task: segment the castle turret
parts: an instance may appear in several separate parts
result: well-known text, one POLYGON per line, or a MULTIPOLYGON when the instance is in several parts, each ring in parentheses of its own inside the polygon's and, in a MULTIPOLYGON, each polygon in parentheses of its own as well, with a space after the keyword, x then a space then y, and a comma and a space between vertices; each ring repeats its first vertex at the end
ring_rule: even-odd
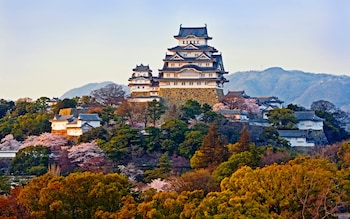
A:
POLYGON ((138 65, 133 69, 132 77, 128 79, 129 83, 130 93, 129 101, 132 102, 146 102, 151 101, 154 99, 158 100, 159 99, 158 94, 159 96, 159 88, 157 78, 152 76, 152 70, 148 67, 150 66, 146 65, 140 64, 142 65, 138 65))

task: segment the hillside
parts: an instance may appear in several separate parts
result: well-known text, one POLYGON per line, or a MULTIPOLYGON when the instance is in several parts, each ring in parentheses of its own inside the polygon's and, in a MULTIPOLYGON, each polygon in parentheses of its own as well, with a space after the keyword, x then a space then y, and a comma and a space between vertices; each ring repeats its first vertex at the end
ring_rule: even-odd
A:
POLYGON ((225 93, 229 90, 245 90, 246 93, 251 96, 277 96, 287 104, 292 103, 301 105, 309 108, 312 102, 322 99, 329 101, 345 110, 349 111, 350 101, 350 77, 346 76, 339 76, 327 74, 322 74, 308 73, 300 71, 288 71, 278 67, 270 68, 263 71, 250 71, 233 73, 227 76, 230 82, 225 85, 225 93))

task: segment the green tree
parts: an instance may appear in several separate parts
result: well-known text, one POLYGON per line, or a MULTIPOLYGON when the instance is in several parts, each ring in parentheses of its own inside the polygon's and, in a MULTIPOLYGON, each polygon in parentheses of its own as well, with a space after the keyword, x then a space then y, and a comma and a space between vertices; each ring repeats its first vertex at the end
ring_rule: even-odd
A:
POLYGON ((145 139, 147 150, 147 151, 151 152, 156 151, 160 151, 161 147, 161 129, 151 126, 145 128, 146 136, 145 134, 145 139))
POLYGON ((216 183, 220 183, 224 178, 229 177, 240 167, 244 166, 248 166, 252 168, 257 168, 260 157, 256 156, 256 154, 251 152, 252 151, 245 151, 240 153, 234 154, 228 159, 228 161, 223 162, 217 167, 213 173, 213 178, 214 176, 216 183))
POLYGON ((191 158, 195 152, 201 145, 203 137, 203 134, 199 131, 196 130, 192 131, 186 132, 185 136, 185 140, 179 145, 179 154, 187 158, 191 158))
POLYGON ((79 143, 84 142, 90 142, 93 140, 99 139, 105 141, 109 141, 111 137, 106 129, 102 126, 98 127, 91 129, 88 131, 84 133, 80 136, 79 137, 78 141, 79 143))
POLYGON ((0 119, 6 116, 7 113, 9 112, 14 108, 15 104, 13 101, 9 101, 2 99, 0 99, 0 119))
POLYGON ((190 119, 194 119, 196 116, 201 114, 202 110, 201 111, 201 106, 197 101, 193 100, 189 99, 191 100, 187 100, 183 106, 181 106, 181 110, 182 114, 181 118, 186 121, 188 121, 190 119))
POLYGON ((269 127, 264 127, 262 132, 259 137, 259 143, 262 145, 269 145, 279 147, 290 148, 290 143, 286 140, 279 136, 279 134, 276 128, 272 126, 267 126, 269 127))
POLYGON ((160 119, 161 115, 165 112, 165 108, 162 102, 158 101, 154 99, 153 101, 149 102, 148 103, 147 110, 147 114, 153 124, 154 128, 156 125, 156 121, 160 119))
POLYGON ((57 102, 52 108, 52 110, 53 114, 57 114, 59 113, 60 109, 69 108, 74 108, 78 105, 77 104, 76 100, 71 99, 67 98, 66 98, 62 100, 57 102))
POLYGON ((268 119, 269 117, 269 122, 273 124, 277 129, 295 129, 298 122, 298 120, 294 115, 294 111, 289 109, 284 108, 278 109, 280 108, 276 108, 272 110, 271 110, 267 113, 268 119))
POLYGON ((48 147, 42 146, 32 146, 21 149, 16 155, 16 156, 11 162, 9 170, 10 173, 16 175, 41 175, 47 172, 47 170, 49 162, 50 149, 48 147))
POLYGON ((185 134, 188 130, 187 123, 181 120, 177 119, 170 119, 166 121, 165 122, 161 127, 162 132, 163 136, 163 139, 166 139, 171 140, 177 144, 175 145, 178 145, 183 142, 185 138, 185 134))
POLYGON ((138 147, 138 148, 142 147, 141 143, 141 137, 138 129, 132 128, 131 126, 127 125, 123 125, 117 129, 116 133, 110 140, 110 141, 102 143, 101 148, 105 150, 107 152, 107 156, 112 160, 118 163, 122 163, 123 164, 127 162, 132 158, 131 156, 131 152, 133 149, 133 147, 138 147))
POLYGON ((347 139, 350 137, 349 135, 340 125, 331 113, 324 111, 316 110, 315 113, 318 117, 325 119, 324 123, 323 121, 324 127, 323 125, 324 132, 328 141, 330 144, 342 141, 343 140, 347 139))
POLYGON ((146 170, 145 173, 145 180, 146 182, 150 182, 152 179, 156 179, 159 178, 163 179, 167 178, 170 174, 172 169, 171 161, 169 157, 169 153, 167 152, 166 152, 159 158, 158 167, 150 170, 146 170))

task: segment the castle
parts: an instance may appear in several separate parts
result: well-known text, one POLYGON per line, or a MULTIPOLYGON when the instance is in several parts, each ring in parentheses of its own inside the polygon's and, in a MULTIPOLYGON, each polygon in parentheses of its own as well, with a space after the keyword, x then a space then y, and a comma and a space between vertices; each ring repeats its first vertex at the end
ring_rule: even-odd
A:
POLYGON ((168 49, 168 52, 163 60, 164 64, 162 69, 159 69, 158 77, 153 77, 151 68, 142 64, 136 66, 133 70, 132 76, 129 80, 130 96, 128 100, 131 102, 148 102, 154 99, 158 100, 163 99, 167 104, 172 105, 182 104, 189 99, 195 100, 202 104, 207 103, 211 105, 215 104, 223 95, 223 84, 229 81, 223 76, 229 73, 224 70, 222 55, 213 47, 208 45, 208 41, 212 39, 208 36, 207 27, 183 27, 180 25, 179 33, 173 37, 179 42, 177 46, 168 49))

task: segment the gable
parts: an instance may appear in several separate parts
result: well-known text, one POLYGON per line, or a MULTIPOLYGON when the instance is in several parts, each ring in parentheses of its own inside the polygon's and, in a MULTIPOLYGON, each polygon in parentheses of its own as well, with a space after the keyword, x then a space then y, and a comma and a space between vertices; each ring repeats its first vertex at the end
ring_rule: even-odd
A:
POLYGON ((198 60, 210 60, 210 57, 204 53, 203 53, 196 58, 198 60))
POLYGON ((170 56, 170 60, 184 60, 184 58, 183 58, 177 53, 171 57, 170 56))
POLYGON ((185 47, 183 48, 186 49, 197 49, 198 51, 198 47, 197 47, 192 44, 190 44, 185 47))

